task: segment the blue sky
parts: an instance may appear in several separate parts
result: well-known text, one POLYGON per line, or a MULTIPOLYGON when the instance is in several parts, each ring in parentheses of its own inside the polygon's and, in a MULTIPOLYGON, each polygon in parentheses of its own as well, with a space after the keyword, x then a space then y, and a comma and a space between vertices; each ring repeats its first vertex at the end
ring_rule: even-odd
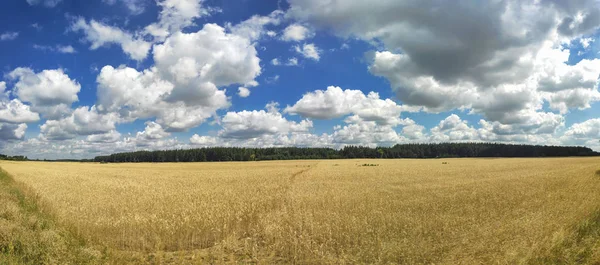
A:
POLYGON ((245 1, 223 0, 8 0, 0 10, 0 64, 0 153, 23 154, 36 158, 88 158, 96 155, 133 150, 187 148, 210 146, 322 146, 338 148, 348 145, 390 146, 397 143, 482 141, 558 145, 584 145, 600 151, 600 95, 598 89, 600 70, 599 48, 600 4, 594 0, 573 2, 560 0, 447 3, 436 1, 321 1, 313 0, 245 1))

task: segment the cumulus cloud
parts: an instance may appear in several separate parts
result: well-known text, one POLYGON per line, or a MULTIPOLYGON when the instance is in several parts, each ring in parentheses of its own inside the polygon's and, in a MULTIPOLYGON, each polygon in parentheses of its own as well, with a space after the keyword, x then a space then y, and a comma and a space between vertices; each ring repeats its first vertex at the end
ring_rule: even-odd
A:
POLYGON ((60 140, 71 139, 80 136, 84 136, 105 133, 115 129, 116 124, 119 119, 114 113, 100 114, 95 106, 90 107, 84 106, 76 109, 68 116, 59 120, 48 120, 39 128, 44 139, 53 140, 60 140))
POLYGON ((206 24, 201 30, 195 33, 177 33, 167 39, 164 44, 154 46, 154 58, 157 70, 163 78, 172 82, 175 86, 168 100, 186 102, 186 104, 213 104, 217 102, 221 105, 225 100, 225 95, 216 87, 234 84, 256 84, 255 78, 261 73, 260 60, 254 47, 248 39, 233 34, 229 34, 221 27, 215 24, 206 24), (220 97, 216 101, 214 97, 220 97))
POLYGON ((105 112, 116 112, 126 120, 156 117, 156 121, 168 131, 183 131, 197 126, 216 114, 217 110, 230 106, 229 99, 219 87, 237 84, 247 87, 259 85, 254 79, 262 72, 256 50, 249 39, 230 33, 226 33, 224 28, 214 24, 207 24, 196 33, 184 33, 178 32, 167 38, 164 43, 155 45, 153 51, 155 66, 141 72, 132 68, 104 66, 97 79, 98 85, 98 108, 105 112))
POLYGON ((302 41, 306 39, 310 38, 315 35, 314 34, 311 30, 306 27, 302 25, 298 24, 295 23, 290 25, 285 28, 282 36, 282 40, 287 41, 302 41))
POLYGON ((294 50, 306 58, 318 61, 320 60, 320 50, 312 43, 308 44, 303 44, 302 46, 298 45, 294 46, 294 50))
POLYGON ((287 106, 284 111, 285 113, 299 114, 305 117, 320 119, 328 119, 339 118, 351 114, 355 114, 354 119, 360 119, 366 121, 372 121, 382 125, 394 124, 395 125, 400 124, 400 115, 403 109, 402 106, 389 99, 381 100, 376 92, 370 92, 367 96, 361 90, 343 90, 339 87, 329 86, 326 91, 320 90, 307 93, 297 102, 292 106, 287 106))
POLYGON ((149 141, 161 139, 162 139, 167 137, 171 135, 163 129, 161 125, 155 122, 149 121, 150 122, 146 122, 146 126, 144 130, 145 131, 139 132, 136 134, 136 138, 139 139, 149 141))
POLYGON ((9 124, 0 122, 0 140, 4 141, 11 140, 19 140, 23 139, 24 136, 27 128, 27 124, 23 123, 19 124, 9 124))
POLYGON ((589 146, 596 147, 597 151, 600 146, 600 119, 594 118, 595 119, 590 119, 580 123, 575 123, 568 128, 565 132, 560 138, 561 142, 568 145, 584 145, 589 146))
MULTIPOLYGON (((472 113, 480 113, 491 122, 499 122, 510 127, 517 120, 523 122, 553 116, 541 110, 545 100, 551 109, 566 113, 571 108, 588 109, 592 103, 599 100, 597 91, 599 70, 597 59, 585 59, 574 65, 568 65, 569 50, 565 48, 571 42, 600 28, 599 7, 594 1, 586 0, 567 4, 563 1, 508 1, 477 3, 463 3, 407 0, 370 2, 342 1, 290 0, 289 16, 318 28, 327 29, 344 38, 359 38, 374 44, 380 51, 372 53, 370 72, 387 79, 398 97, 404 104, 432 112, 447 111, 457 109, 471 109, 472 113)), ((587 40, 582 45, 590 45, 587 40)))
POLYGON ((77 95, 81 88, 80 84, 75 80, 70 79, 68 75, 62 69, 46 70, 36 73, 32 69, 26 68, 16 68, 6 76, 12 80, 17 81, 14 86, 13 93, 23 102, 31 103, 31 109, 42 114, 48 118, 55 118, 64 114, 65 110, 68 110, 72 103, 78 101, 77 95))
POLYGON ((194 25, 194 20, 203 16, 209 15, 209 14, 218 10, 202 6, 204 0, 160 0, 156 2, 161 8, 159 15, 159 21, 149 25, 143 30, 148 34, 154 37, 155 41, 161 41, 173 33, 178 32, 187 27, 194 25))
POLYGON ((19 36, 19 32, 4 32, 6 33, 0 34, 0 41, 5 41, 14 40, 19 36))
POLYGON ((312 122, 309 120, 304 120, 299 122, 289 121, 280 113, 274 108, 270 108, 270 111, 259 110, 235 112, 229 112, 222 118, 221 123, 223 130, 219 132, 219 135, 224 138, 231 138, 246 139, 255 138, 264 135, 297 132, 307 132, 312 126, 312 122))
POLYGON ((250 94, 250 90, 247 88, 243 87, 239 87, 238 90, 238 96, 243 97, 241 98, 245 98, 249 96, 250 94))
POLYGON ((36 122, 40 120, 39 114, 31 111, 29 106, 24 104, 17 99, 14 99, 10 101, 0 101, 0 122, 9 123, 27 123, 36 122))
POLYGON ((228 24, 227 27, 231 32, 233 34, 247 39, 253 41, 259 40, 263 35, 270 35, 269 32, 264 28, 267 26, 280 24, 284 14, 281 10, 276 10, 267 16, 263 16, 255 15, 248 19, 238 24, 234 25, 228 24))
POLYGON ((86 139, 87 142, 96 143, 113 143, 118 141, 121 139, 121 135, 118 131, 114 130, 105 133, 99 134, 95 134, 87 136, 86 139))
POLYGON ((436 142, 461 141, 471 141, 479 139, 478 133, 476 129, 468 125, 468 122, 463 120, 456 114, 452 114, 443 120, 436 126, 431 129, 431 141, 436 142))
POLYGON ((74 20, 70 26, 70 30, 76 32, 82 32, 85 36, 85 40, 91 44, 90 49, 94 50, 107 45, 115 44, 120 46, 124 53, 125 53, 132 59, 138 61, 144 60, 146 58, 151 47, 151 43, 147 42, 143 38, 134 36, 134 34, 125 31, 117 27, 110 26, 92 19, 88 22, 83 18, 80 17, 74 20))

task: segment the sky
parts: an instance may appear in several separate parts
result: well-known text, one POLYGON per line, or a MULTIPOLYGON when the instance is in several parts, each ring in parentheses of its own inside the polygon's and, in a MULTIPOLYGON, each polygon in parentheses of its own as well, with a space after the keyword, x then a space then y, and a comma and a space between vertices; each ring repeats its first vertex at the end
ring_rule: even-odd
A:
POLYGON ((528 144, 586 146, 600 152, 600 0, 502 0, 480 1, 400 0, 357 1, 346 0, 5 0, 0 6, 0 153, 43 159, 88 158, 118 152, 223 146, 262 147, 292 146, 341 148, 348 145, 385 146, 406 143, 454 142, 494 142, 528 144))

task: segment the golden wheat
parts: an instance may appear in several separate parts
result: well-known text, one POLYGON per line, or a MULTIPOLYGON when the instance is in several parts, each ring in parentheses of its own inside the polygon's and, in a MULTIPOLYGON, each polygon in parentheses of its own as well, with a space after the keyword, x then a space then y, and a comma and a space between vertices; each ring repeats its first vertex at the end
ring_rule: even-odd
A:
POLYGON ((51 206, 60 223, 94 244, 107 247, 117 253, 131 258, 129 262, 169 263, 233 262, 252 263, 341 264, 506 263, 526 263, 548 253, 572 234, 573 227, 598 211, 600 206, 600 179, 595 173, 600 167, 599 158, 554 158, 546 159, 353 160, 250 162, 167 164, 111 164, 20 162, 1 162, 0 166, 16 179, 32 188, 51 206))

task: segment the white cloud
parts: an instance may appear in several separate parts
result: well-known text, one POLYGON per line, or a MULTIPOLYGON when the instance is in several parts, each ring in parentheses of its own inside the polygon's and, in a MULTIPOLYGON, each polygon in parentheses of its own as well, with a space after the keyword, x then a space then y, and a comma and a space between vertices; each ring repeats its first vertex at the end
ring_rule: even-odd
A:
MULTIPOLYGON (((120 0, 125 7, 129 10, 130 14, 134 15, 138 15, 143 13, 145 10, 145 0, 120 0)), ((101 1, 109 5, 113 5, 118 1, 116 0, 103 0, 101 1)))
POLYGON ((173 84, 161 79, 153 68, 140 72, 132 68, 122 66, 116 69, 111 66, 104 66, 97 78, 98 87, 97 92, 98 109, 104 112, 116 112, 120 113, 121 117, 128 120, 143 119, 157 115, 163 98, 167 96, 173 89, 173 84))
POLYGON ((194 25, 194 20, 203 16, 209 15, 212 12, 214 12, 218 10, 202 7, 204 0, 158 0, 157 3, 161 8, 159 15, 159 21, 146 27, 144 31, 155 38, 155 40, 159 41, 163 40, 173 33, 178 32, 187 27, 194 25))
POLYGON ((239 87, 238 90, 238 95, 243 98, 245 98, 249 96, 250 94, 250 90, 247 88, 243 87, 239 87))
MULTIPOLYGON (((509 1, 477 3, 427 2, 416 4, 409 0, 370 2, 348 1, 290 0, 289 16, 314 27, 328 30, 344 38, 358 38, 372 43, 379 51, 373 53, 370 73, 387 78, 398 97, 404 104, 432 112, 460 109, 482 114, 491 122, 498 122, 512 127, 516 121, 523 122, 542 117, 553 116, 541 111, 545 100, 551 108, 564 114, 573 108, 589 108, 592 103, 599 100, 598 85, 599 68, 597 60, 585 59, 575 65, 568 65, 569 50, 565 48, 574 40, 587 36, 600 28, 600 7, 593 1, 586 0, 568 4, 558 1, 547 3, 543 1, 509 1)), ((582 39, 582 46, 588 45, 590 40, 582 39)), ((548 117, 553 125, 557 119, 548 117)), ((526 127, 526 123, 517 126, 526 127)))
MULTIPOLYGON (((297 66, 299 63, 297 58, 295 57, 290 57, 292 58, 288 58, 286 62, 283 65, 288 66, 297 66)), ((282 62, 277 58, 275 58, 271 60, 271 64, 275 66, 277 66, 282 65, 282 62)))
MULTIPOLYGON (((9 124, 0 122, 0 140, 4 141, 11 140, 20 140, 24 137, 26 130, 28 126, 24 123, 20 124, 9 124)), ((0 148, 1 146, 4 143, 0 143, 0 148)))
POLYGON ((19 36, 19 32, 4 32, 6 33, 0 34, 0 41, 5 41, 14 40, 19 36))
POLYGON ((588 146, 595 147, 596 150, 600 150, 600 119, 596 118, 594 119, 590 119, 580 123, 575 123, 568 128, 560 139, 563 144, 572 145, 584 145, 588 146))
POLYGON ((136 138, 150 141, 160 139, 166 138, 166 137, 170 136, 170 133, 166 132, 162 127, 161 125, 151 121, 147 122, 146 121, 146 125, 145 130, 136 134, 136 138))
POLYGON ((297 66, 298 64, 298 59, 294 57, 291 58, 290 57, 286 63, 287 66, 297 66))
POLYGON ((29 106, 24 104, 17 99, 14 99, 10 101, 0 101, 0 122, 7 123, 27 123, 36 122, 40 120, 38 113, 32 112, 29 106))
POLYGON ((273 75, 275 76, 267 77, 265 78, 265 82, 269 84, 274 84, 278 82, 280 78, 280 76, 278 75, 273 75))
POLYGON ((118 131, 114 130, 101 134, 95 134, 87 136, 86 139, 87 142, 96 143, 113 143, 118 141, 121 139, 121 135, 118 131))
POLYGON ((346 145, 377 146, 388 146, 400 143, 405 142, 405 138, 397 133, 392 126, 379 126, 374 122, 370 121, 368 122, 351 123, 342 127, 337 128, 332 134, 332 142, 340 147, 346 145))
POLYGON ((49 70, 44 70, 36 74, 32 69, 26 68, 16 68, 6 76, 13 80, 17 80, 14 86, 13 93, 23 102, 31 103, 32 110, 40 113, 49 118, 55 118, 64 113, 64 110, 69 108, 72 103, 78 101, 77 95, 81 88, 80 84, 75 80, 71 80, 67 74, 61 69, 49 70))
POLYGON ((64 0, 26 0, 27 3, 32 6, 42 4, 46 7, 51 8, 55 7, 56 6, 64 0))
POLYGON ((463 120, 456 114, 452 114, 442 121, 436 126, 431 129, 431 142, 467 141, 471 141, 479 139, 478 133, 476 129, 468 125, 468 122, 463 120))
POLYGON ((41 31, 43 28, 43 26, 38 23, 34 23, 30 25, 32 26, 30 27, 32 27, 38 31, 41 31))
POLYGON ((143 38, 137 37, 119 28, 107 25, 92 19, 89 23, 83 18, 78 18, 73 21, 70 27, 71 31, 77 32, 82 31, 85 35, 85 40, 91 44, 90 49, 94 50, 107 45, 114 44, 120 45, 124 53, 125 53, 132 59, 138 61, 144 60, 146 58, 151 47, 151 43, 143 40, 143 38))
POLYGON ((231 32, 233 34, 247 39, 253 41, 259 40, 265 34, 269 35, 269 31, 265 30, 265 27, 271 25, 278 25, 283 18, 283 12, 279 10, 276 10, 267 16, 263 16, 255 15, 248 19, 236 25, 232 25, 228 24, 227 27, 231 32))
POLYGON ((195 145, 200 146, 207 147, 216 146, 220 144, 219 140, 215 137, 207 136, 199 136, 198 134, 194 134, 190 139, 190 143, 195 145))
POLYGON ((220 106, 224 106, 227 101, 223 92, 216 87, 234 84, 256 84, 255 78, 261 73, 260 60, 254 47, 249 40, 236 35, 226 33, 222 27, 214 24, 206 24, 203 29, 195 33, 177 33, 168 38, 164 44, 154 46, 154 58, 157 70, 164 79, 172 82, 175 86, 168 100, 173 101, 182 101, 189 105, 194 104, 220 106))
POLYGON ((204 104, 187 105, 183 102, 165 101, 171 94, 174 89, 173 84, 160 78, 155 68, 139 72, 133 68, 121 67, 116 69, 110 66, 105 66, 98 77, 98 109, 103 112, 113 112, 118 113, 120 117, 126 121, 156 117, 156 121, 170 131, 183 131, 197 126, 215 114, 217 109, 229 106, 223 91, 218 90, 213 94, 206 94, 207 98, 199 102, 204 104))
POLYGON ((580 38, 580 40, 579 41, 583 48, 586 49, 590 46, 591 43, 595 41, 595 39, 591 38, 580 38))
POLYGON ((294 46, 294 48, 296 52, 301 54, 302 55, 306 58, 318 61, 320 60, 320 50, 315 46, 316 45, 312 43, 310 44, 303 44, 303 46, 302 47, 298 45, 294 46))
POLYGON ((302 41, 306 39, 310 38, 314 36, 314 32, 311 31, 311 30, 304 26, 299 24, 292 24, 285 28, 283 33, 282 40, 289 41, 302 41))
POLYGON ((60 45, 56 47, 56 50, 61 53, 67 53, 69 54, 76 53, 76 50, 70 45, 64 46, 60 46, 60 45))
POLYGON ((283 117, 280 112, 270 111, 268 112, 263 110, 257 111, 256 110, 250 111, 245 110, 240 112, 229 112, 222 118, 221 123, 223 130, 219 131, 219 136, 226 138, 248 139, 271 134, 285 134, 293 132, 307 132, 312 126, 312 122, 308 120, 304 120, 299 122, 290 121, 283 117))
POLYGON ((287 106, 284 111, 286 113, 299 114, 305 117, 320 119, 328 119, 339 118, 351 114, 355 114, 354 119, 359 119, 365 121, 373 121, 380 125, 396 125, 401 123, 400 115, 403 110, 402 106, 389 99, 381 100, 376 92, 370 92, 367 96, 361 90, 343 90, 339 87, 329 86, 326 91, 320 90, 306 93, 301 99, 292 106, 287 106))
POLYGON ((119 120, 116 114, 112 113, 104 114, 99 113, 95 106, 90 107, 84 106, 76 109, 67 117, 57 120, 48 120, 39 128, 44 139, 53 140, 60 140, 71 139, 79 136, 83 136, 106 133, 115 129, 115 125, 119 120))
POLYGON ((53 46, 39 45, 35 44, 34 43, 33 48, 38 50, 55 52, 68 54, 72 54, 78 52, 70 45, 65 46, 59 45, 53 46))

